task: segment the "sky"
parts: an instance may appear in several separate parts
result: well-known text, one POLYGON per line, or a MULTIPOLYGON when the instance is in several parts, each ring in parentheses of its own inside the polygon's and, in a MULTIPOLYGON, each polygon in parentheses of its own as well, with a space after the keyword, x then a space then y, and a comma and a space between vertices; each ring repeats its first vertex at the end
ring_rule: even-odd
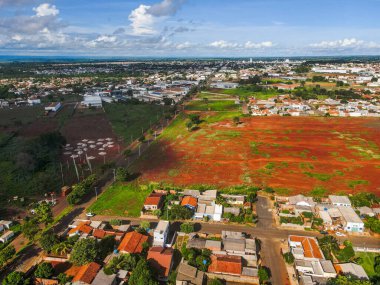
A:
POLYGON ((114 56, 172 56, 195 57, 212 56, 239 56, 296 56, 339 55, 380 55, 380 0, 195 0, 0 0, 0 55, 43 55, 114 56))

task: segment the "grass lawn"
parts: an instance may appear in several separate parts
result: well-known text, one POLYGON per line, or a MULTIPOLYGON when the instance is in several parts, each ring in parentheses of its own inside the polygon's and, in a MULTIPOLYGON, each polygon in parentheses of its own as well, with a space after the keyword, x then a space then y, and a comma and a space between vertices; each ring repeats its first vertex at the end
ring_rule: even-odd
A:
MULTIPOLYGON (((266 90, 257 92, 255 92, 249 89, 250 88, 238 87, 240 88, 233 89, 229 89, 223 90, 223 93, 226 94, 231 95, 235 95, 243 98, 254 97, 257 99, 265 100, 266 99, 276 96, 280 94, 277 90, 273 89, 266 90)), ((281 92, 284 93, 286 92, 281 92)))
POLYGON ((207 103, 202 100, 195 100, 190 102, 190 103, 185 106, 186 110, 197 111, 235 111, 240 109, 240 105, 236 104, 233 100, 216 100, 210 101, 207 103))
POLYGON ((117 183, 109 187, 105 192, 101 194, 97 201, 89 207, 88 211, 96 213, 94 214, 115 216, 136 217, 140 217, 140 211, 146 198, 152 190, 148 187, 135 183, 121 184, 117 183))
POLYGON ((131 135, 134 140, 140 137, 142 133, 142 129, 145 131, 149 129, 152 125, 158 122, 162 117, 164 110, 168 107, 157 105, 143 104, 139 105, 123 104, 104 104, 104 108, 109 119, 112 125, 114 132, 119 136, 123 137, 127 143, 131 141, 131 135))
POLYGON ((359 264, 363 267, 369 277, 376 275, 374 268, 374 263, 376 255, 377 256, 379 256, 379 254, 367 252, 360 252, 356 253, 355 257, 360 257, 362 260, 359 264))
POLYGON ((199 93, 197 96, 197 98, 201 99, 208 98, 210 100, 227 99, 229 99, 234 100, 234 96, 232 96, 228 94, 219 93, 207 92, 204 91, 204 92, 199 93))

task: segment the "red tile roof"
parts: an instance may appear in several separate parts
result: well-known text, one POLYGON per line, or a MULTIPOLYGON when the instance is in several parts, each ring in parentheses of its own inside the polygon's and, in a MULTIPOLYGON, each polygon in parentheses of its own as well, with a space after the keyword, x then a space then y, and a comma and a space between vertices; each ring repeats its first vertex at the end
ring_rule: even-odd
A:
POLYGON ((313 258, 322 259, 324 258, 318 244, 314 238, 312 238, 301 236, 290 236, 290 240, 294 242, 300 242, 302 245, 304 253, 304 256, 308 258, 313 258))
POLYGON ((120 244, 118 248, 119 252, 136 253, 141 253, 143 249, 143 243, 147 242, 148 240, 148 236, 143 235, 137 232, 133 231, 126 234, 120 244))
POLYGON ((144 203, 144 205, 152 205, 159 206, 159 205, 161 202, 161 200, 164 195, 165 194, 159 193, 151 193, 146 199, 144 203))
POLYGON ((182 200, 181 204, 182 206, 186 206, 188 205, 193 207, 197 207, 197 199, 195 197, 189 196, 185 196, 182 200))
POLYGON ((168 277, 170 273, 173 257, 173 249, 169 248, 157 247, 152 247, 148 252, 147 259, 151 266, 156 270, 159 275, 160 276, 164 277, 168 277))
POLYGON ((93 228, 88 225, 92 222, 90 221, 84 221, 86 222, 82 222, 75 228, 71 229, 68 233, 70 235, 75 234, 77 232, 84 232, 82 233, 90 234, 93 229, 93 228))
POLYGON ((211 263, 208 269, 209 272, 218 273, 223 273, 237 275, 241 275, 242 271, 242 260, 241 256, 237 256, 217 255, 212 255, 211 258, 211 263))
POLYGON ((101 229, 94 229, 93 233, 92 235, 97 238, 100 239, 104 238, 106 235, 106 231, 105 231, 101 229))
POLYGON ((73 282, 79 281, 87 284, 91 284, 91 283, 96 276, 101 267, 100 265, 94 262, 92 262, 88 264, 81 267, 79 271, 74 277, 72 281, 73 282))

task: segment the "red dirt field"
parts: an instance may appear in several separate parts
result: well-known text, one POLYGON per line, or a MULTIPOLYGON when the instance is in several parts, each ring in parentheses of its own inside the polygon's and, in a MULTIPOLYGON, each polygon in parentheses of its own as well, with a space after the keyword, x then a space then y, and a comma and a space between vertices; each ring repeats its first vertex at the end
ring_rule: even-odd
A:
POLYGON ((169 128, 163 135, 143 156, 137 163, 134 170, 142 172, 142 179, 184 186, 203 184, 224 187, 246 184, 273 187, 281 194, 311 193, 314 189, 314 193, 349 193, 368 191, 380 195, 380 120, 375 118, 344 118, 282 117, 259 117, 255 118, 243 118, 240 126, 235 126, 230 119, 212 124, 203 123, 199 130, 191 132, 186 131, 185 120, 179 123, 175 130, 169 128))

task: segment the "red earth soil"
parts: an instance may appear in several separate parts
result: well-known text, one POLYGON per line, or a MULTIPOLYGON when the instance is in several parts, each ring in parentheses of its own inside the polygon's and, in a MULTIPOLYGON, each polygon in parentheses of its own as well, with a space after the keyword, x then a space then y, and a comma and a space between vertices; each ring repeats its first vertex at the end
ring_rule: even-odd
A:
POLYGON ((165 136, 149 149, 136 165, 136 169, 143 174, 143 179, 185 186, 204 184, 225 187, 245 184, 274 187, 285 194, 308 193, 316 188, 330 193, 370 191, 380 196, 380 120, 375 118, 343 118, 287 117, 259 117, 255 118, 243 118, 240 125, 236 126, 229 120, 201 127, 201 129, 193 132, 183 132, 174 140, 165 140, 165 136))

